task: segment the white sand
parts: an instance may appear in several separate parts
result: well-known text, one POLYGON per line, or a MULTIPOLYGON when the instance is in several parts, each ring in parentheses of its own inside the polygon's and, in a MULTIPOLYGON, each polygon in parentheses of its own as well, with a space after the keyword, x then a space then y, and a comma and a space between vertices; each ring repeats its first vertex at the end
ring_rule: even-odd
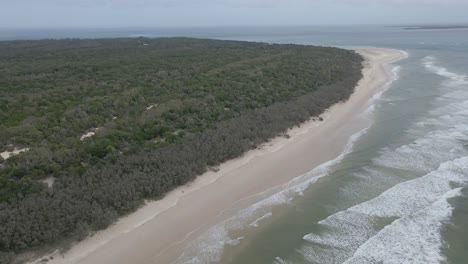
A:
POLYGON ((8 151, 1 152, 0 155, 5 160, 15 155, 19 154, 23 152, 27 152, 29 149, 30 148, 26 148, 20 149, 15 147, 13 151, 10 152, 8 151))
POLYGON ((47 184, 48 189, 49 188, 52 188, 55 180, 55 177, 54 177, 50 176, 52 177, 48 177, 40 182, 43 182, 41 183, 47 184))
POLYGON ((154 104, 152 105, 151 105, 147 107, 146 106, 146 110, 151 110, 153 108, 158 106, 158 104, 154 104))
POLYGON ((180 255, 187 244, 210 227, 234 214, 239 210, 256 201, 246 198, 286 183, 293 178, 309 171, 320 164, 336 157, 342 152, 349 137, 356 132, 367 126, 369 121, 360 117, 366 107, 366 102, 383 87, 389 78, 383 64, 399 60, 405 56, 401 51, 386 49, 362 49, 358 51, 366 57, 364 77, 359 83, 354 94, 347 102, 334 105, 323 115, 324 121, 322 122, 312 120, 288 131, 290 138, 280 137, 274 139, 259 149, 250 151, 242 157, 223 163, 216 172, 210 171, 198 177, 194 182, 176 189, 161 200, 149 202, 135 213, 121 219, 114 225, 77 244, 62 255, 56 254, 49 263, 111 264, 171 263, 180 255))
POLYGON ((90 131, 81 135, 80 140, 82 141, 87 138, 89 138, 95 135, 96 131, 97 131, 101 128, 93 128, 89 130, 90 131))

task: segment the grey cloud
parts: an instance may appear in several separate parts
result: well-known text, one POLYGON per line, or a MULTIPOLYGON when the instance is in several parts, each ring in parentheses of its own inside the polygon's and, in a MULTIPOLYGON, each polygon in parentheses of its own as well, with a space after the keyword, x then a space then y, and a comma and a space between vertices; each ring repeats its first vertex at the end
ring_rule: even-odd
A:
POLYGON ((342 24, 353 23, 357 24, 376 23, 468 23, 468 18, 465 11, 468 7, 468 0, 0 0, 0 27, 36 27, 99 26, 167 26, 244 25, 276 25, 319 24, 342 24))

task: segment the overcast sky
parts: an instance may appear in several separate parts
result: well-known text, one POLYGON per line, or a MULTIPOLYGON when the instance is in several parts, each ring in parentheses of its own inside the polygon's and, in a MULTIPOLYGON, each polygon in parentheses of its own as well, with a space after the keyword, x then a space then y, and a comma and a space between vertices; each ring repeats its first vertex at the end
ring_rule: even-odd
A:
POLYGON ((205 26, 288 25, 343 24, 403 24, 468 23, 468 0, 0 0, 0 27, 7 28, 38 28, 45 27, 49 28, 80 27, 130 27, 205 26))

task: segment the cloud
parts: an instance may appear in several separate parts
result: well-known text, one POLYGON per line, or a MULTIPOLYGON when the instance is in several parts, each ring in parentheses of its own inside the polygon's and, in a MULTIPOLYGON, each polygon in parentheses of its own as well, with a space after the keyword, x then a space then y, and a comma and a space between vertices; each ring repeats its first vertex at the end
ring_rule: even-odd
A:
MULTIPOLYGON (((77 1, 73 0, 41 0, 40 4, 48 5, 69 6, 116 6, 114 7, 123 6, 143 6, 166 7, 206 7, 211 6, 243 7, 267 8, 281 6, 298 3, 312 3, 316 1, 298 0, 81 0, 77 1)), ((15 0, 16 3, 21 4, 36 4, 39 2, 35 0, 15 0)), ((0 3, 4 1, 6 2, 9 0, 0 0, 0 3)))
POLYGON ((429 5, 460 5, 467 4, 467 0, 332 0, 332 2, 337 3, 358 4, 362 4, 385 5, 422 5, 420 6, 429 5))
MULTIPOLYGON (((44 4, 48 3, 57 4, 65 4, 69 5, 80 4, 113 5, 130 5, 134 4, 141 5, 159 5, 163 6, 172 5, 226 5, 230 6, 234 5, 243 6, 275 6, 289 4, 304 4, 313 5, 331 3, 337 4, 342 3, 352 4, 355 3, 380 4, 420 4, 443 5, 447 5, 467 4, 467 0, 43 0, 39 1, 35 0, 17 0, 14 2, 33 3, 40 3, 44 4)), ((12 2, 9 0, 0 0, 0 3, 5 2, 12 2)))
MULTIPOLYGON (((284 8, 341 6, 355 6, 359 5, 364 8, 367 6, 399 6, 403 7, 407 5, 424 7, 431 6, 455 7, 464 6, 468 6, 468 0, 43 0, 39 1, 35 0, 15 0, 14 3, 21 5, 38 4, 65 7, 112 7, 116 8, 123 7, 141 7, 145 6, 150 7, 173 8, 173 7, 192 8, 215 7, 244 8, 284 8)), ((3 2, 8 3, 13 2, 9 0, 0 0, 0 4, 3 2)))
POLYGON ((468 23, 468 18, 465 13, 468 8, 468 0, 0 0, 0 27, 21 27, 114 26, 176 26, 235 25, 280 25, 335 24, 430 23, 468 23))

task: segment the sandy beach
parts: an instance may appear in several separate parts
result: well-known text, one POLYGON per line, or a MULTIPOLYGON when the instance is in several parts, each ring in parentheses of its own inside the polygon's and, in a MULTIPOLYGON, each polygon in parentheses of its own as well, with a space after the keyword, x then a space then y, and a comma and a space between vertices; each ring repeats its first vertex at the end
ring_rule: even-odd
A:
POLYGON ((110 227, 77 244, 62 254, 55 253, 47 263, 100 264, 106 263, 119 264, 173 263, 188 244, 212 226, 261 199, 257 194, 271 190, 286 183, 292 179, 309 171, 321 164, 336 157, 342 153, 350 136, 368 126, 369 120, 361 115, 369 107, 367 103, 374 95, 382 90, 390 77, 385 65, 399 60, 405 57, 404 53, 398 50, 369 48, 356 50, 365 57, 363 76, 358 85, 355 92, 347 102, 336 104, 322 115, 323 121, 311 120, 288 131, 289 138, 281 137, 275 138, 260 148, 248 152, 242 157, 223 163, 217 171, 210 171, 200 176, 193 182, 185 186, 180 187, 166 195, 162 200, 149 202, 137 211, 121 219, 110 227))

